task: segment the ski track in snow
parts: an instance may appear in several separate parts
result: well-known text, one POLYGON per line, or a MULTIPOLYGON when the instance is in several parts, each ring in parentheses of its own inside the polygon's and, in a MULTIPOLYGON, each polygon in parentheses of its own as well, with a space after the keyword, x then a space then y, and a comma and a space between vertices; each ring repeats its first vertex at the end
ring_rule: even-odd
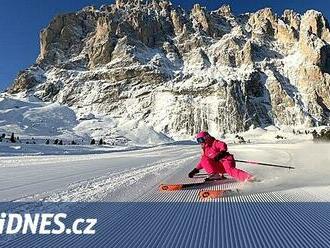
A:
POLYGON ((178 167, 182 166, 184 162, 192 159, 197 156, 192 156, 187 158, 170 161, 161 161, 147 165, 143 168, 134 168, 103 176, 72 184, 69 185, 67 190, 60 192, 38 194, 31 196, 18 199, 16 201, 42 201, 59 202, 66 201, 68 202, 101 201, 110 193, 122 187, 126 187, 135 183, 150 174, 154 174, 155 176, 159 176, 161 171, 167 169, 174 170, 178 167))
MULTIPOLYGON (((125 195, 124 201, 136 200, 141 195, 145 194, 153 187, 157 189, 157 184, 165 181, 172 182, 188 182, 192 180, 186 178, 186 173, 197 163, 199 156, 198 146, 187 146, 174 145, 170 146, 163 146, 137 151, 130 151, 106 154, 97 154, 73 156, 52 156, 4 158, 1 162, 0 169, 9 170, 22 169, 27 171, 18 177, 18 182, 10 187, 4 183, 7 179, 3 178, 0 192, 9 192, 15 188, 17 192, 21 188, 28 192, 29 185, 41 185, 53 182, 69 182, 59 187, 50 187, 50 190, 22 195, 12 199, 12 201, 43 201, 47 202, 98 201, 112 201, 121 200, 120 195, 125 195), (35 172, 42 173, 43 168, 48 169, 51 174, 48 178, 37 178, 28 183, 22 183, 19 178, 29 177, 28 173, 33 167, 35 172), (97 165, 91 169, 88 164, 82 171, 83 164, 90 161, 97 165), (58 175, 51 173, 57 169, 63 172, 58 175), (124 190, 129 188, 128 194, 124 190), (186 164, 190 159, 192 163, 186 164), (127 167, 122 167, 123 162, 127 167), (171 177, 165 177, 172 173, 171 177), (135 166, 134 162, 138 162, 135 166), (110 168, 118 168, 113 170, 110 168)), ((278 164, 297 166, 297 170, 289 170, 237 163, 237 167, 249 171, 261 181, 252 184, 236 185, 239 189, 243 187, 243 194, 265 193, 274 191, 285 192, 292 195, 296 190, 313 192, 312 187, 329 186, 325 176, 330 173, 324 166, 324 161, 329 162, 329 157, 322 152, 328 149, 328 145, 320 145, 311 152, 312 156, 301 159, 306 149, 310 149, 310 144, 253 144, 249 145, 230 145, 230 151, 234 154, 236 159, 255 160, 267 162, 274 161, 278 164), (321 163, 310 166, 315 156, 319 156, 321 163), (324 176, 319 175, 321 170, 324 176), (318 154, 313 156, 313 152, 318 154)), ((315 199, 324 200, 330 198, 317 196, 315 199)))
MULTIPOLYGON (((55 187, 48 191, 40 193, 33 193, 37 189, 18 180, 15 185, 32 192, 28 195, 14 199, 19 208, 14 212, 51 212, 59 211, 68 213, 77 218, 86 213, 90 216, 99 216, 97 231, 99 235, 89 239, 84 236, 74 237, 66 234, 50 242, 49 247, 66 247, 79 244, 80 247, 122 247, 126 245, 133 247, 304 247, 326 247, 329 242, 329 205, 323 205, 330 201, 329 168, 330 159, 329 144, 320 144, 313 146, 309 144, 252 144, 250 145, 231 145, 230 150, 237 159, 254 160, 296 166, 296 170, 290 170, 238 163, 237 167, 249 171, 258 178, 261 182, 249 183, 240 183, 230 180, 222 184, 203 187, 201 189, 232 189, 224 198, 209 200, 201 200, 198 195, 199 189, 190 189, 173 192, 161 192, 157 189, 160 183, 190 182, 202 181, 204 177, 189 179, 186 174, 197 162, 200 154, 197 146, 178 146, 158 147, 140 151, 133 151, 120 153, 61 157, 62 164, 56 165, 56 156, 44 157, 42 162, 33 157, 26 166, 0 167, 0 173, 21 172, 19 178, 30 177, 29 170, 45 174, 49 168, 63 170, 63 174, 53 176, 41 182, 40 187, 59 181, 63 183, 67 181, 59 176, 66 175, 73 181, 60 190, 55 187), (72 208, 71 201, 112 201, 112 195, 128 194, 123 205, 111 205, 106 208, 94 204, 89 208, 72 208), (70 173, 76 175, 80 173, 82 178, 71 177, 70 173), (90 170, 97 171, 96 176, 91 177, 90 170), (90 159, 95 163, 91 166, 85 162, 90 159), (315 205, 305 205, 308 201, 315 205), (137 193, 135 188, 142 188, 137 193)), ((1 236, 0 241, 8 247, 13 247, 17 244, 28 244, 34 247, 43 247, 46 240, 42 237, 22 236, 1 236)), ((0 183, 0 197, 7 186, 6 178, 2 177, 0 183)), ((15 163, 22 163, 25 157, 15 158, 15 163)), ((8 190, 16 194, 13 188, 8 190)))
MULTIPOLYGON (((115 198, 109 197, 116 190, 122 195, 126 188, 134 189, 134 184, 138 188, 142 185, 141 190, 125 198, 128 201, 135 199, 156 184, 164 181, 177 182, 189 181, 185 174, 197 163, 199 156, 199 146, 170 145, 154 147, 149 149, 104 154, 47 156, 31 157, 6 157, 1 160, 0 165, 1 180, 0 185, 0 198, 14 201, 50 201, 54 202, 69 201, 111 201, 115 198), (168 178, 163 178, 171 172, 176 173, 168 178), (16 176, 12 183, 9 175, 16 176), (39 190, 48 185, 44 192, 39 190), (15 196, 7 199, 6 195, 15 196), (41 176, 35 176, 36 172, 41 176), (192 163, 187 164, 190 159, 192 163), (177 169, 181 166, 181 171, 177 169)), ((310 143, 304 144, 266 144, 230 145, 230 151, 234 154, 236 159, 253 160, 268 162, 274 161, 278 164, 296 166, 296 170, 288 170, 241 163, 237 163, 237 167, 249 171, 262 182, 244 185, 244 193, 249 194, 277 191, 290 191, 298 189, 325 186, 329 185, 327 177, 330 172, 325 165, 329 163, 330 158, 327 152, 329 147, 327 144, 321 144, 312 149, 310 143), (315 156, 319 162, 315 163, 315 156)))

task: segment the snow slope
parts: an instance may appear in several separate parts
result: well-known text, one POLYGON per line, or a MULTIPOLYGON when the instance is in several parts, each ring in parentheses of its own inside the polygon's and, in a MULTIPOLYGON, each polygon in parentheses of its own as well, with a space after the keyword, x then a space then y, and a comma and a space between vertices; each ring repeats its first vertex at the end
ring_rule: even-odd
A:
POLYGON ((4 133, 8 136, 13 133, 24 141, 31 139, 32 137, 40 143, 44 144, 46 139, 62 139, 65 143, 69 143, 73 140, 80 144, 89 144, 93 138, 97 141, 102 138, 106 142, 113 145, 128 145, 132 146, 139 145, 150 145, 170 142, 173 140, 160 133, 155 131, 152 126, 148 126, 144 123, 132 120, 111 118, 107 116, 90 114, 86 116, 79 114, 79 110, 60 104, 43 102, 34 97, 25 97, 20 94, 15 96, 2 93, 0 96, 0 134, 4 133))
MULTIPOLYGON (((161 182, 178 182, 187 181, 186 175, 194 166, 197 162, 199 157, 199 149, 197 145, 166 145, 147 149, 98 154, 76 155, 40 156, 25 156, 1 157, 0 168, 1 182, 0 197, 1 201, 24 200, 70 201, 111 201, 123 199, 129 201, 135 200, 140 194, 153 188, 161 182), (131 193, 125 192, 127 187, 131 193), (135 190, 143 191, 135 194, 135 190)), ((328 165, 330 161, 329 144, 315 144, 310 142, 291 144, 260 144, 230 145, 230 151, 235 155, 235 159, 250 160, 294 166, 296 170, 290 170, 239 163, 238 167, 249 171, 262 181, 250 184, 244 184, 241 190, 241 194, 251 194, 280 191, 298 191, 302 189, 313 192, 313 187, 329 187, 329 181, 330 171, 328 165)), ((326 197, 319 200, 329 201, 330 199, 326 197)))
POLYGON ((0 200, 18 204, 19 211, 68 212, 70 216, 80 218, 84 216, 98 218, 97 235, 93 236, 61 235, 53 239, 47 236, 2 236, 0 242, 11 248, 26 244, 36 247, 45 245, 54 246, 105 247, 272 247, 326 247, 329 242, 329 218, 330 186, 329 182, 330 170, 329 144, 315 144, 311 142, 290 144, 260 144, 230 145, 230 150, 237 159, 247 159, 294 166, 296 170, 291 170, 243 164, 236 165, 254 174, 261 181, 253 183, 238 183, 228 179, 224 184, 174 192, 161 192, 157 189, 160 183, 191 182, 201 182, 205 176, 201 175, 193 179, 188 179, 187 174, 197 162, 199 157, 199 146, 184 144, 158 146, 148 149, 98 154, 43 156, 12 156, 2 157, 0 161, 0 200), (223 198, 205 202, 198 197, 198 190, 207 188, 216 189, 232 189, 232 193, 223 198), (91 204, 78 206, 69 202, 91 202, 91 204))

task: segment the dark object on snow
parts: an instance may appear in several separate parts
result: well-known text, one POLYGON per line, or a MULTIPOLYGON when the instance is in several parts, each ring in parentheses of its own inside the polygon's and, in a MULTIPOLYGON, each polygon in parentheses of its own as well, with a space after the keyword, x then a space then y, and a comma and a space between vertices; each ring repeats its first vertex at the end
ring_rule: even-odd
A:
POLYGON ((71 142, 71 145, 76 145, 76 143, 73 139, 71 142))
POLYGON ((95 145, 95 139, 92 139, 90 143, 91 145, 95 145))
POLYGON ((159 188, 160 191, 176 191, 186 189, 193 188, 205 185, 208 186, 208 185, 212 186, 213 185, 217 185, 220 181, 220 183, 224 183, 221 181, 226 178, 224 177, 219 180, 207 181, 206 181, 194 183, 187 183, 169 184, 161 184, 159 188))
POLYGON ((98 145, 103 145, 104 143, 103 139, 101 138, 98 143, 98 145))
POLYGON ((215 174, 211 174, 206 178, 205 177, 204 182, 212 182, 227 179, 222 175, 217 174, 213 175, 215 174))
POLYGON ((330 140, 330 129, 322 129, 319 135, 316 131, 315 129, 312 133, 314 142, 315 141, 316 142, 329 142, 330 140))
POLYGON ((57 145, 59 141, 58 139, 55 139, 53 144, 57 145))
POLYGON ((285 139, 285 137, 278 135, 276 135, 275 138, 278 139, 285 139))
POLYGON ((317 138, 318 134, 316 130, 314 129, 312 132, 313 139, 317 138))
POLYGON ((63 145, 63 141, 61 139, 58 144, 59 145, 63 145))
POLYGON ((11 135, 10 141, 13 143, 16 143, 16 140, 13 132, 11 135))
POLYGON ((237 135, 234 137, 238 139, 238 143, 241 144, 242 143, 246 143, 246 142, 242 136, 237 135))
POLYGON ((50 140, 48 138, 45 143, 46 144, 48 145, 50 142, 50 140))
POLYGON ((2 139, 4 139, 6 135, 5 134, 4 132, 1 136, 2 139))
POLYGON ((199 169, 194 168, 191 172, 189 172, 188 176, 189 178, 193 178, 198 172, 199 174, 199 169))

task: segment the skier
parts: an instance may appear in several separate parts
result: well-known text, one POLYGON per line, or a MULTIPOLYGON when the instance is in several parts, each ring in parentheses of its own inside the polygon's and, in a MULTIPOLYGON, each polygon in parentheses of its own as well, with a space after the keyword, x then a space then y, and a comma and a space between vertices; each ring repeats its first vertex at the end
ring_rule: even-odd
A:
POLYGON ((188 174, 189 178, 195 177, 193 176, 198 173, 200 169, 204 169, 209 175, 205 180, 210 181, 224 178, 223 175, 225 173, 240 181, 248 181, 253 179, 252 175, 242 170, 235 168, 236 166, 235 161, 233 155, 228 152, 226 143, 216 139, 209 134, 209 133, 205 131, 201 131, 196 135, 197 142, 201 145, 202 151, 202 155, 200 161, 194 169, 188 174))

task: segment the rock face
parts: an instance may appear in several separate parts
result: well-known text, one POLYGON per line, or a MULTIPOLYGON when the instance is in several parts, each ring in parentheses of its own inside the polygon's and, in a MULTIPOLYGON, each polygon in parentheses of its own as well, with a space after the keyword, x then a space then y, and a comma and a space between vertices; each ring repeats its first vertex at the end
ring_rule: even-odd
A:
POLYGON ((40 34, 40 54, 35 65, 20 73, 8 91, 12 93, 23 92, 36 96, 45 101, 51 101, 69 105, 78 112, 85 114, 105 115, 110 117, 137 120, 151 126, 156 130, 174 138, 192 135, 203 128, 213 132, 234 132, 246 130, 252 126, 283 125, 299 126, 330 125, 330 32, 328 23, 321 13, 311 10, 301 16, 288 9, 281 16, 276 16, 269 7, 253 13, 234 16, 227 5, 211 12, 196 4, 190 12, 174 6, 168 1, 117 0, 115 4, 103 6, 99 9, 87 7, 78 12, 55 17, 51 22, 40 34))

